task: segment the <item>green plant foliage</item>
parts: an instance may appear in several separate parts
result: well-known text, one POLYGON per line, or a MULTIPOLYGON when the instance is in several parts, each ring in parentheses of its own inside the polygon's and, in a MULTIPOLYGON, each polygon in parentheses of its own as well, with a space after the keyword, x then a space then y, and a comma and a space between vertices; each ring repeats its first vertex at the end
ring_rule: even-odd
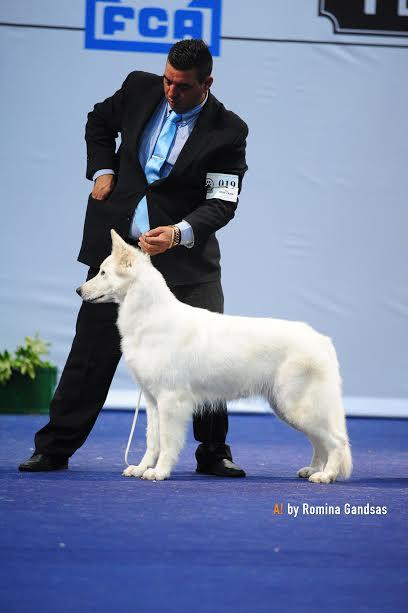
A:
POLYGON ((36 368, 48 368, 53 366, 50 362, 43 360, 41 356, 47 355, 49 352, 48 348, 50 343, 41 340, 37 332, 34 337, 25 337, 25 344, 18 346, 14 354, 6 350, 0 354, 0 385, 4 385, 11 379, 14 370, 35 380, 36 368))

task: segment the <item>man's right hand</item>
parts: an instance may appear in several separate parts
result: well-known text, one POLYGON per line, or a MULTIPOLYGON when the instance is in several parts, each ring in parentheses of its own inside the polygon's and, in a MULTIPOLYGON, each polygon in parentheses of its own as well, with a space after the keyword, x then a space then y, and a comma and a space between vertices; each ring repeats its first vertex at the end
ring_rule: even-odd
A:
POLYGON ((92 192, 92 197, 97 200, 105 200, 113 190, 115 181, 115 176, 112 174, 106 174, 98 177, 95 181, 94 186, 92 192))

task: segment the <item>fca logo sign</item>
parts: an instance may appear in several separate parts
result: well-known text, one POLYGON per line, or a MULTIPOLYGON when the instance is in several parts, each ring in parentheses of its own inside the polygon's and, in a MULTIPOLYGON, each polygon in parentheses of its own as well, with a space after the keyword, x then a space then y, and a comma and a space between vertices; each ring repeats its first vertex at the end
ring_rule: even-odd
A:
POLYGON ((187 38, 202 38, 207 42, 213 55, 218 56, 220 51, 221 0, 87 0, 86 11, 86 35, 85 44, 86 48, 167 53, 173 44, 179 40, 187 38))

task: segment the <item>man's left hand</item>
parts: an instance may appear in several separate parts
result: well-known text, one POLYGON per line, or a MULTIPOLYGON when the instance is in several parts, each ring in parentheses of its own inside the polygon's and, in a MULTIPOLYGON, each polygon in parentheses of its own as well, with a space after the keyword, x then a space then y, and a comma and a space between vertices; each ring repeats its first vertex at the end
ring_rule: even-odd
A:
POLYGON ((169 249, 171 245, 173 234, 173 229, 169 226, 160 226, 147 232, 140 236, 139 241, 139 245, 144 252, 151 256, 162 253, 169 249))

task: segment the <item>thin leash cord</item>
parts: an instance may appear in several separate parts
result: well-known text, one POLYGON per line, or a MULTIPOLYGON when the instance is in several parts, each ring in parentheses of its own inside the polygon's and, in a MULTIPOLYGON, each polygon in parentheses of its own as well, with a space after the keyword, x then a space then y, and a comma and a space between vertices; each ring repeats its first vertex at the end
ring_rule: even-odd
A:
POLYGON ((136 424, 138 415, 138 411, 139 411, 142 393, 141 389, 140 392, 136 408, 130 433, 125 453, 125 465, 130 466, 128 462, 128 455, 132 440, 134 431, 136 424))

